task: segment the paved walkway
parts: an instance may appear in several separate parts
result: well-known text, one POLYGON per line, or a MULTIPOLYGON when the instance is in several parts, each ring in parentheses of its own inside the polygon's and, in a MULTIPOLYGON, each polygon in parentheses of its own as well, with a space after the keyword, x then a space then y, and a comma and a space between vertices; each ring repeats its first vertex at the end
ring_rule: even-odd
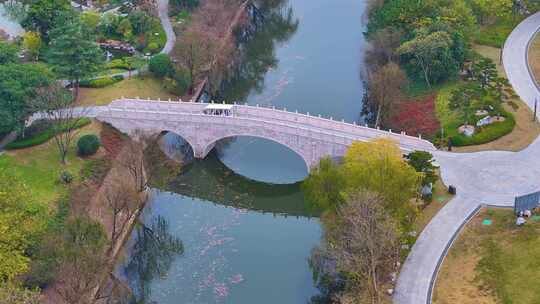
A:
MULTIPOLYGON (((404 304, 416 304, 431 303, 432 284, 439 266, 455 236, 471 215, 483 204, 505 207, 513 206, 514 196, 540 190, 540 139, 536 139, 529 147, 517 153, 511 152, 493 151, 461 154, 438 151, 434 154, 441 167, 442 177, 446 185, 457 185, 458 195, 436 215, 420 235, 399 276, 393 303, 404 304)), ((534 108, 534 100, 540 93, 534 80, 530 75, 527 62, 527 53, 529 42, 540 27, 540 11, 519 24, 508 38, 505 45, 503 55, 503 63, 509 80, 516 92, 529 107, 534 108)))

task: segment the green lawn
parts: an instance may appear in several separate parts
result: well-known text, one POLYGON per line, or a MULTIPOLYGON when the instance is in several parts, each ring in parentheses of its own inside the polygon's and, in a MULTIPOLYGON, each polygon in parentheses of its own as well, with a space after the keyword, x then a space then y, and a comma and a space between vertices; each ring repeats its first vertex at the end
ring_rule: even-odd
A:
POLYGON ((517 18, 500 19, 494 24, 482 27, 475 38, 475 42, 479 44, 484 45, 500 48, 502 47, 508 36, 517 25, 521 22, 522 18, 521 17, 517 18))
POLYGON ((516 227, 515 222, 515 217, 512 210, 491 209, 483 211, 469 223, 450 251, 448 256, 443 265, 437 282, 435 303, 502 303, 531 304, 540 302, 540 245, 540 223, 531 219, 524 227, 516 227), (481 224, 486 218, 492 221, 491 225, 481 224), (485 301, 483 297, 496 299, 496 301, 485 301))
MULTIPOLYGON (((41 145, 30 148, 13 151, 8 151, 0 156, 0 170, 9 170, 19 177, 29 186, 32 191, 32 196, 39 201, 51 204, 68 191, 68 187, 59 181, 59 176, 62 171, 69 171, 75 178, 75 182, 79 181, 81 168, 86 160, 76 156, 75 140, 68 156, 68 162, 65 166, 61 164, 59 154, 53 140, 49 141, 41 145)), ((82 128, 77 137, 90 133, 99 134, 97 123, 89 126, 82 128)))
POLYGON ((103 88, 81 88, 77 103, 82 106, 91 105, 105 105, 116 99, 123 97, 130 98, 140 97, 146 99, 146 98, 168 100, 169 98, 173 100, 177 100, 180 98, 169 93, 161 80, 150 76, 146 76, 142 77, 138 76, 124 80, 103 88))

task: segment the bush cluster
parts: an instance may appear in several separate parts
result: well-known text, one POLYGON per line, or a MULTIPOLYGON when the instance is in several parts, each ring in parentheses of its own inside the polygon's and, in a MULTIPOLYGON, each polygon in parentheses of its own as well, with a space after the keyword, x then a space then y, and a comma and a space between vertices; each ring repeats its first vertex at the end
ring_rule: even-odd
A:
POLYGON ((80 86, 82 87, 95 88, 101 88, 109 86, 118 82, 124 79, 125 78, 121 75, 117 75, 113 76, 109 76, 90 80, 84 80, 80 81, 80 86))
POLYGON ((99 138, 95 135, 91 134, 87 135, 85 135, 80 138, 77 143, 78 155, 83 156, 90 156, 96 153, 100 146, 100 142, 99 138))

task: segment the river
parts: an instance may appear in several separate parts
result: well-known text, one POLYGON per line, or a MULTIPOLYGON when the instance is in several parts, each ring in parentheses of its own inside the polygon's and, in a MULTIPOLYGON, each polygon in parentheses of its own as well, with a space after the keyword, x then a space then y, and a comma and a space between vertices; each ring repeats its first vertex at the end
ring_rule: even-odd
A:
MULTIPOLYGON (((317 217, 307 206, 298 182, 307 176, 307 168, 299 156, 279 144, 255 138, 236 138, 220 142, 206 160, 190 162, 166 189, 154 190, 143 216, 143 223, 148 229, 135 231, 130 242, 130 256, 119 270, 126 278, 138 297, 145 303, 173 304, 180 303, 290 304, 305 303, 317 293, 308 262, 311 249, 320 242, 321 230, 317 217), (157 235, 148 239, 142 231, 152 231, 157 235)), ((364 43, 362 20, 365 2, 358 0, 278 0, 262 8, 265 14, 264 26, 246 46, 246 58, 238 77, 229 85, 224 93, 226 100, 279 107, 351 121, 359 121, 362 106, 363 86, 360 76, 364 43)))

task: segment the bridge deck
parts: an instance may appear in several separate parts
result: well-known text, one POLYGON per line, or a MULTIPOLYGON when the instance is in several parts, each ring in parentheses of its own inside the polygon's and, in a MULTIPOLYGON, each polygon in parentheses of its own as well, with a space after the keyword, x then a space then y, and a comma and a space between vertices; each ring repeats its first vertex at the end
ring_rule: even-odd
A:
POLYGON ((385 131, 340 121, 272 108, 243 105, 235 105, 234 116, 214 116, 203 114, 203 109, 209 104, 203 103, 156 101, 133 99, 122 99, 113 102, 108 108, 108 112, 112 115, 123 115, 140 113, 134 116, 141 118, 172 121, 200 120, 206 120, 210 123, 219 124, 235 124, 250 127, 265 126, 269 128, 276 128, 280 131, 293 135, 311 137, 333 143, 348 145, 353 141, 366 141, 376 138, 383 137, 390 138, 396 141, 404 151, 420 150, 427 151, 435 151, 433 144, 426 140, 401 133, 394 133, 390 131, 385 131))

